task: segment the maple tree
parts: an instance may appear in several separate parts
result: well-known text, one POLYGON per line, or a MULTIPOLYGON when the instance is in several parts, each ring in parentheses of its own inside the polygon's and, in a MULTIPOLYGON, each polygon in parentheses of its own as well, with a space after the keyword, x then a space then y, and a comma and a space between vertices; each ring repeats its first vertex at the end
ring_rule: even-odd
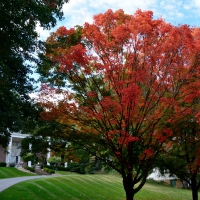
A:
POLYGON ((168 170, 172 174, 174 174, 184 183, 186 188, 190 187, 192 191, 192 200, 198 200, 198 191, 200 187, 200 159, 199 155, 200 149, 199 130, 199 126, 200 125, 190 119, 186 119, 181 121, 183 122, 176 123, 176 127, 174 127, 174 131, 176 134, 176 136, 172 142, 171 147, 166 149, 166 151, 160 155, 156 163, 157 167, 160 167, 161 171, 168 170))
MULTIPOLYGON (((165 151, 160 155, 156 164, 162 171, 166 169, 171 173, 174 174, 181 180, 187 184, 187 187, 190 187, 192 191, 192 196, 193 200, 198 200, 198 191, 200 187, 200 142, 199 109, 199 77, 198 62, 194 61, 197 63, 193 63, 197 66, 192 69, 194 72, 190 79, 187 80, 187 85, 184 86, 184 95, 180 95, 179 104, 180 104, 179 109, 174 112, 168 125, 170 126, 174 136, 172 140, 166 143, 165 151)), ((192 30, 193 39, 197 44, 196 46, 198 50, 199 31, 198 27, 192 30)), ((197 59, 199 56, 197 53, 197 59)))
POLYGON ((199 82, 193 77, 199 77, 199 60, 198 56, 199 44, 198 38, 199 32, 185 25, 179 26, 174 26, 161 19, 153 19, 153 13, 149 11, 142 12, 138 9, 134 15, 125 14, 122 9, 115 12, 109 9, 106 13, 95 15, 93 24, 85 23, 83 27, 78 26, 70 29, 61 27, 46 40, 46 50, 39 71, 41 75, 41 80, 45 82, 41 89, 41 105, 47 110, 41 113, 42 118, 48 121, 53 119, 65 126, 65 133, 73 142, 82 144, 83 148, 121 174, 127 200, 132 200, 134 196, 144 185, 149 172, 152 168, 156 158, 163 149, 163 145, 174 136, 171 128, 166 125, 173 120, 173 112, 183 116, 188 110, 181 107, 184 102, 198 98, 198 91, 192 89, 199 82), (60 100, 51 101, 58 93, 62 94, 60 100))
MULTIPOLYGON (((183 101, 182 105, 182 109, 183 109, 188 111, 182 115, 175 113, 174 112, 175 118, 167 125, 170 126, 174 136, 172 140, 167 143, 164 151, 159 155, 155 165, 163 172, 167 169, 171 174, 175 174, 182 182, 184 187, 190 187, 192 191, 192 200, 198 200, 198 191, 200 187, 200 136, 199 115, 199 97, 192 100, 187 98, 189 100, 183 101)), ((195 84, 196 86, 196 91, 199 92, 199 86, 195 84)), ((190 95, 194 95, 193 91, 190 95)))

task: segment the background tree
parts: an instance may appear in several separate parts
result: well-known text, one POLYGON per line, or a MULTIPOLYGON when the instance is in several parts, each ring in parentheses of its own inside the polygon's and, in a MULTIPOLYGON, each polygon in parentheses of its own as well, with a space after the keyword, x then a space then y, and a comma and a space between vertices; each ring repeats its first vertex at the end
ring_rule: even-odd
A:
POLYGON ((174 174, 184 183, 187 185, 182 187, 190 187, 192 191, 192 200, 198 200, 198 191, 200 187, 200 137, 199 139, 200 133, 200 128, 196 114, 199 106, 195 106, 190 104, 190 114, 186 115, 182 118, 176 118, 176 121, 168 125, 172 127, 173 132, 175 133, 175 137, 167 145, 164 152, 158 157, 158 161, 156 162, 156 166, 159 167, 161 172, 168 170, 172 174, 174 174))
POLYGON ((67 165, 70 171, 73 171, 79 173, 91 173, 89 174, 99 173, 105 171, 104 167, 99 159, 94 156, 87 151, 82 144, 83 143, 70 142, 65 149, 65 156, 66 160, 68 163, 68 165, 67 165))
POLYGON ((85 23, 83 28, 79 27, 72 29, 60 28, 47 39, 47 43, 44 62, 39 69, 43 80, 50 85, 43 85, 41 93, 41 104, 46 110, 40 114, 46 121, 54 119, 65 126, 66 133, 70 135, 70 139, 78 144, 82 144, 87 151, 114 169, 122 175, 127 200, 132 200, 134 196, 144 185, 149 172, 152 168, 154 162, 167 139, 172 137, 173 133, 166 125, 171 118, 171 113, 176 112, 183 115, 185 111, 181 110, 180 96, 183 100, 188 97, 195 99, 197 94, 192 96, 185 92, 187 86, 191 84, 189 80, 195 76, 199 76, 196 72, 199 66, 198 53, 198 43, 194 39, 193 30, 186 25, 175 27, 160 19, 154 20, 152 11, 143 12, 139 10, 133 15, 127 15, 121 10, 114 12, 109 10, 104 14, 95 15, 93 24, 85 23), (62 94, 60 100, 51 101, 58 93, 62 94))
MULTIPOLYGON (((184 89, 183 95, 180 95, 179 104, 180 105, 178 109, 174 108, 171 118, 168 122, 168 126, 171 127, 174 136, 170 142, 166 144, 165 151, 159 156, 157 166, 159 166, 163 173, 163 169, 167 169, 170 173, 174 174, 189 186, 192 190, 192 196, 193 200, 198 200, 198 191, 200 187, 200 142, 199 133, 200 129, 199 122, 199 96, 200 92, 199 87, 199 53, 197 53, 193 61, 194 65, 193 69, 193 74, 190 79, 184 80, 187 84, 184 89)), ((192 31, 193 40, 197 43, 196 48, 198 49, 200 29, 195 27, 192 31)))
POLYGON ((22 127, 23 118, 31 108, 30 102, 28 94, 33 90, 33 81, 29 76, 32 72, 34 64, 32 64, 38 60, 36 58, 38 51, 42 50, 42 44, 38 39, 39 35, 36 31, 36 26, 39 25, 45 29, 49 29, 55 26, 57 19, 61 20, 63 16, 62 9, 63 4, 69 0, 46 0, 36 1, 10 0, 8 1, 1 1, 0 6, 0 64, 0 120, 0 144, 6 147, 9 140, 10 132, 20 130, 22 127))
POLYGON ((48 138, 46 138, 39 136, 29 136, 31 137, 24 138, 21 143, 22 152, 20 154, 25 162, 32 161, 32 162, 34 165, 38 163, 39 162, 44 163, 46 157, 47 151, 48 153, 49 143, 48 138))
POLYGON ((55 166, 56 165, 60 162, 61 162, 61 158, 56 156, 51 156, 53 157, 49 157, 47 160, 50 164, 51 165, 55 166))

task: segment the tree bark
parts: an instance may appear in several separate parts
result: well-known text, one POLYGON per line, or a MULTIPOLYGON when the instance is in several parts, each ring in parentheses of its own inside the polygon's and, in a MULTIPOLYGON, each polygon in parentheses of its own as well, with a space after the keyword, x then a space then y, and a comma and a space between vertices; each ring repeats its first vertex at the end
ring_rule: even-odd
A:
POLYGON ((194 200, 198 200, 198 190, 196 188, 192 188, 192 199, 194 200))
POLYGON ((192 195, 192 199, 194 200, 198 200, 198 191, 196 182, 196 178, 191 178, 191 183, 192 195))
POLYGON ((134 200, 134 193, 133 184, 132 173, 128 173, 128 174, 127 176, 123 176, 123 184, 126 194, 126 200, 134 200))

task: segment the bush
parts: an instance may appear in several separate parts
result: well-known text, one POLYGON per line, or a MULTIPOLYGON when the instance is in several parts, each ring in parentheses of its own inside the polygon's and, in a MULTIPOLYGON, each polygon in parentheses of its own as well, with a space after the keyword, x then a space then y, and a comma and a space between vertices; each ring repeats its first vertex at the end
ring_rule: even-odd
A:
POLYGON ((44 165, 40 167, 43 169, 46 168, 51 169, 55 169, 61 171, 69 171, 71 170, 67 167, 57 166, 48 165, 44 165))
POLYGON ((47 173, 53 174, 56 172, 52 169, 47 170, 50 171, 47 173))
POLYGON ((49 158, 48 157, 47 162, 48 162, 52 165, 59 164, 57 163, 61 162, 61 158, 59 157, 54 156, 49 158))
POLYGON ((34 173, 35 172, 35 168, 34 168, 27 166, 24 168, 34 173))
POLYGON ((43 169, 46 168, 50 169, 54 169, 54 166, 47 165, 43 165, 43 169))
POLYGON ((15 163, 9 163, 9 167, 15 167, 15 163))
POLYGON ((69 171, 71 170, 67 167, 66 169, 66 167, 56 166, 55 168, 60 171, 69 171))
POLYGON ((99 160, 94 162, 90 164, 89 163, 88 172, 88 173, 93 174, 100 172, 102 168, 101 162, 99 160))
POLYGON ((33 154, 29 152, 30 153, 27 153, 23 155, 22 156, 23 161, 27 162, 30 161, 34 162, 34 154, 33 154))
POLYGON ((6 165, 6 162, 0 162, 0 167, 6 167, 7 163, 6 165))
POLYGON ((75 172, 81 174, 85 174, 86 172, 85 173, 85 168, 83 164, 78 164, 80 163, 72 162, 74 163, 69 163, 68 167, 70 172, 75 172))
POLYGON ((56 172, 52 169, 46 168, 43 168, 44 171, 50 174, 54 174, 56 172))

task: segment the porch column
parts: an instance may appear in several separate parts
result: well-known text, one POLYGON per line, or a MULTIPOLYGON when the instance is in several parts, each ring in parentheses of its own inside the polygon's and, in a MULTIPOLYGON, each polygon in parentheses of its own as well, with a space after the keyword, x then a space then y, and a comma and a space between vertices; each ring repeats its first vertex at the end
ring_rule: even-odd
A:
POLYGON ((11 135, 8 147, 6 155, 6 161, 7 165, 9 165, 11 160, 12 148, 12 135, 11 135))
MULTIPOLYGON (((48 148, 47 159, 51 157, 51 150, 52 149, 48 148)), ((49 140, 49 145, 50 147, 51 143, 49 140)), ((49 165, 51 164, 47 162, 47 165, 49 165)), ((49 139, 50 141, 50 136, 49 139)))
MULTIPOLYGON (((29 150, 33 149, 32 148, 32 144, 30 142, 29 146, 29 150)), ((28 166, 31 167, 31 161, 28 161, 28 166)))

